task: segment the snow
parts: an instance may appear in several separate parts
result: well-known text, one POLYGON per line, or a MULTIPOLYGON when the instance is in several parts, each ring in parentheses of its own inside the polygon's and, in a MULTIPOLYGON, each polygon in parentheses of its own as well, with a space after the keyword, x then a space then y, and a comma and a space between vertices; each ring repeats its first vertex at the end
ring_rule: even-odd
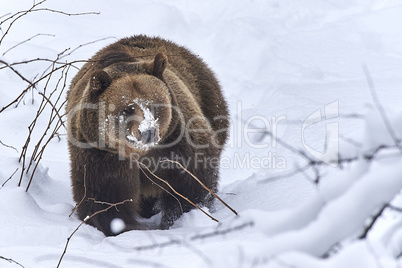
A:
MULTIPOLYGON (((400 1, 369 0, 333 1, 304 0, 295 2, 250 0, 189 2, 184 0, 156 1, 60 1, 48 0, 41 6, 71 13, 100 11, 99 15, 66 16, 55 12, 38 11, 24 16, 15 23, 0 44, 0 60, 10 63, 39 58, 56 59, 58 54, 69 48, 59 61, 86 60, 101 48, 123 37, 137 34, 158 35, 185 46, 201 57, 216 73, 228 102, 231 116, 230 138, 222 157, 219 196, 238 212, 237 217, 217 200, 208 212, 220 222, 214 222, 197 209, 185 214, 168 230, 143 230, 126 232, 115 237, 107 237, 86 223, 72 236, 60 267, 329 267, 399 267, 402 248, 402 218, 399 209, 387 208, 364 239, 356 239, 385 202, 397 208, 402 208, 401 153, 393 137, 402 138, 402 112, 400 107, 402 76, 402 6, 400 1), (374 89, 386 115, 385 120, 373 101, 364 67, 374 84, 374 89), (307 166, 310 160, 321 160, 332 165, 338 155, 341 162, 335 167, 320 163, 315 169, 307 166), (269 129, 273 136, 264 134, 269 129)), ((72 198, 69 174, 69 162, 65 128, 61 128, 59 137, 51 140, 35 172, 29 190, 25 192, 34 168, 23 174, 21 187, 18 186, 22 168, 18 160, 28 134, 28 128, 36 114, 46 82, 41 81, 34 92, 29 91, 17 107, 13 106, 0 113, 0 141, 16 149, 0 145, 0 256, 13 259, 25 267, 56 267, 69 237, 81 222, 75 214, 69 216, 75 204, 72 198)), ((0 109, 16 98, 27 85, 17 74, 0 63, 0 109)), ((31 81, 52 65, 48 62, 38 61, 12 66, 31 81)), ((28 157, 46 128, 53 109, 47 105, 32 134, 28 157)), ((0 4, 0 16, 29 9, 33 1, 3 0, 0 4)), ((143 131, 159 123, 143 105, 144 120, 138 130, 143 131)), ((125 227, 117 218, 112 227, 117 233, 125 227)), ((14 264, 0 258, 0 267, 19 267, 14 264)), ((71 68, 66 79, 68 84, 78 69, 71 68)), ((48 91, 56 86, 58 77, 49 80, 48 91)), ((3 35, 9 25, 7 21, 0 26, 3 35)))
POLYGON ((141 133, 153 128, 154 128, 158 125, 157 123, 158 119, 159 118, 155 119, 149 108, 140 106, 144 113, 144 120, 140 122, 138 129, 141 133))
POLYGON ((117 234, 123 231, 125 228, 126 227, 124 221, 122 219, 116 218, 112 220, 111 225, 111 229, 113 233, 117 234))
MULTIPOLYGON (((142 111, 144 118, 139 124, 138 129, 142 133, 148 130, 155 130, 159 128, 158 118, 155 119, 153 114, 147 106, 152 105, 149 101, 136 98, 133 102, 128 104, 129 107, 136 103, 142 111)), ((157 145, 160 140, 159 132, 156 130, 156 135, 154 141, 149 143, 145 143, 144 144, 142 140, 138 140, 132 132, 125 137, 133 144, 131 145, 137 148, 144 150, 148 150, 154 146, 157 145)), ((124 125, 124 120, 123 116, 119 117, 119 122, 124 125)))

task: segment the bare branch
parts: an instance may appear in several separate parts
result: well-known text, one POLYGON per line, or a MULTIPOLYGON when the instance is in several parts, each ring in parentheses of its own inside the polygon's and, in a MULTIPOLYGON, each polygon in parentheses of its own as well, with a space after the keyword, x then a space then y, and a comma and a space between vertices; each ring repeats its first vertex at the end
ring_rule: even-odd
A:
POLYGON ((223 204, 228 208, 236 215, 238 215, 238 213, 226 203, 217 195, 210 189, 203 184, 197 177, 185 168, 184 168, 182 164, 177 161, 172 160, 168 159, 166 159, 159 162, 168 162, 175 163, 178 165, 192 177, 205 189, 209 192, 215 197, 223 204))
POLYGON ((113 38, 117 39, 115 38, 117 37, 106 37, 104 38, 99 39, 86 43, 82 44, 71 50, 71 48, 68 48, 58 54, 56 60, 54 60, 52 65, 45 69, 42 75, 43 75, 52 67, 55 62, 59 62, 59 60, 60 60, 68 56, 69 56, 77 50, 88 45, 89 45, 102 41, 113 38), (70 52, 66 54, 67 51, 71 51, 70 52))
POLYGON ((0 46, 6 36, 9 32, 15 22, 19 20, 22 17, 30 13, 37 12, 45 11, 46 12, 56 13, 68 16, 72 16, 91 15, 98 15, 101 13, 99 12, 93 12, 73 13, 68 13, 63 11, 47 8, 36 8, 39 6, 43 4, 47 0, 43 0, 37 3, 34 3, 30 9, 24 11, 20 11, 12 15, 4 20, 0 22, 0 26, 9 20, 13 20, 9 24, 7 29, 3 35, 0 40, 0 46))
POLYGON ((398 207, 394 207, 396 206, 390 204, 386 205, 392 210, 397 212, 402 213, 402 208, 398 207))
POLYGON ((61 59, 65 57, 69 56, 77 50, 81 48, 98 42, 110 39, 117 39, 116 37, 110 36, 111 37, 107 37, 99 39, 89 42, 82 44, 71 50, 69 53, 65 54, 64 54, 67 50, 58 55, 62 56, 58 59, 61 59), (65 55, 62 55, 63 54, 65 55))
POLYGON ((370 91, 374 104, 379 112, 382 119, 386 127, 388 132, 401 153, 402 153, 402 145, 401 145, 399 140, 395 133, 387 116, 385 111, 378 98, 375 87, 373 82, 369 71, 367 65, 363 65, 362 68, 366 78, 370 91))
POLYGON ((43 0, 35 4, 28 10, 24 11, 20 11, 0 22, 0 26, 7 21, 16 17, 14 20, 12 20, 7 29, 3 35, 0 40, 0 46, 5 37, 9 32, 11 28, 16 21, 22 17, 26 15, 30 12, 36 7, 40 5, 46 1, 47 0, 43 0))
POLYGON ((84 192, 83 198, 81 199, 79 203, 76 204, 72 211, 69 215, 70 218, 74 212, 82 203, 85 199, 87 194, 86 179, 86 164, 84 164, 84 192))
POLYGON ((362 143, 358 142, 355 140, 348 138, 341 134, 339 134, 339 138, 348 143, 358 148, 361 148, 362 147, 362 143))
POLYGON ((384 204, 378 211, 376 214, 374 214, 370 222, 364 229, 361 235, 358 236, 358 239, 365 239, 370 231, 373 227, 377 220, 382 214, 384 211, 388 206, 388 204, 384 204))
MULTIPOLYGON (((8 13, 7 13, 3 15, 0 16, 0 19, 2 19, 2 18, 10 15, 12 13, 10 12, 8 13)), ((1 25, 1 24, 0 23, 0 25, 1 25)))
MULTIPOLYGON (((339 119, 352 119, 365 120, 366 117, 364 115, 355 113, 350 113, 352 114, 340 114, 336 117, 339 119)), ((290 125, 297 125, 309 122, 309 120, 303 120, 305 119, 300 120, 294 119, 295 120, 289 119, 287 119, 282 122, 281 120, 281 124, 290 125)), ((265 129, 261 129, 261 131, 265 133, 266 131, 265 129)))
POLYGON ((8 145, 4 143, 0 140, 0 144, 6 147, 13 149, 18 153, 18 151, 15 147, 8 145))
POLYGON ((249 227, 251 227, 255 224, 252 222, 246 222, 235 226, 223 229, 218 229, 218 228, 210 232, 209 232, 202 234, 198 234, 194 235, 189 238, 184 240, 176 239, 172 239, 168 241, 160 243, 156 243, 144 246, 134 247, 133 249, 138 251, 145 250, 151 250, 157 248, 163 248, 169 246, 180 244, 185 244, 183 243, 189 242, 206 239, 212 237, 225 235, 233 232, 242 230, 249 227))
MULTIPOLYGON (((318 168, 321 166, 327 165, 327 163, 320 160, 314 160, 309 157, 302 151, 295 148, 289 144, 277 137, 275 137, 278 144, 282 146, 286 149, 302 157, 307 163, 304 165, 295 169, 280 175, 275 176, 259 181, 263 183, 268 182, 274 179, 279 179, 292 177, 301 173, 299 172, 305 172, 310 169, 312 169, 315 175, 315 179, 311 180, 314 184, 318 184, 322 176, 318 168)), ((337 164, 341 165, 349 163, 363 159, 367 161, 372 161, 382 150, 400 148, 396 146, 380 145, 374 149, 357 156, 345 158, 339 158, 337 164)), ((271 132, 266 132, 266 134, 272 136, 271 132)), ((391 156, 384 156, 387 157, 393 157, 391 156)))
POLYGON ((14 175, 18 170, 20 168, 17 168, 9 178, 1 185, 0 189, 3 188, 8 181, 11 180, 14 175))
MULTIPOLYGON (((92 200, 94 203, 99 204, 113 206, 114 204, 109 202, 101 201, 99 201, 94 198, 88 198, 88 200, 92 200)), ((117 208, 116 206, 116 210, 119 211, 117 208)))
POLYGON ((266 131, 265 134, 271 137, 276 139, 276 142, 286 149, 300 156, 306 160, 308 162, 313 163, 316 161, 311 158, 303 151, 294 147, 281 139, 275 136, 270 131, 266 131))
POLYGON ((181 203, 178 198, 171 193, 166 189, 159 184, 152 180, 146 173, 140 165, 139 167, 142 172, 147 178, 149 180, 155 185, 167 193, 175 199, 178 203, 180 207, 181 213, 183 213, 183 209, 181 203))
POLYGON ((202 209, 196 204, 178 192, 165 180, 156 175, 151 171, 149 169, 146 165, 140 162, 136 159, 135 160, 136 162, 147 170, 153 176, 160 181, 167 185, 174 193, 182 198, 195 207, 201 211, 210 218, 214 221, 218 222, 219 224, 219 221, 209 214, 202 209))
POLYGON ((0 256, 0 259, 7 261, 10 263, 13 263, 23 268, 25 268, 25 267, 16 261, 10 258, 5 258, 7 257, 0 256))
POLYGON ((3 56, 13 49, 20 45, 24 44, 24 43, 28 42, 34 38, 40 36, 48 36, 55 37, 55 35, 49 34, 47 34, 39 33, 35 35, 13 46, 3 53, 3 56))
POLYGON ((26 64, 34 62, 40 62, 38 61, 49 62, 59 64, 65 64, 65 62, 63 62, 46 58, 36 58, 34 59, 26 60, 13 63, 0 67, 0 71, 2 69, 8 68, 8 66, 14 66, 19 65, 26 64))
MULTIPOLYGON (((2 60, 0 60, 0 63, 4 64, 4 65, 10 69, 16 74, 24 81, 28 83, 30 85, 30 89, 31 87, 34 88, 35 86, 35 85, 19 72, 6 62, 2 60)), ((0 113, 2 111, 1 109, 0 113)))
POLYGON ((72 13, 68 13, 63 11, 47 8, 40 8, 36 9, 33 9, 29 12, 46 11, 54 13, 57 13, 68 16, 75 16, 92 15, 100 15, 100 12, 90 12, 72 13))
POLYGON ((80 227, 91 219, 95 216, 99 214, 107 211, 112 208, 116 208, 117 206, 125 204, 127 202, 132 202, 132 199, 128 199, 114 204, 110 204, 110 206, 104 209, 98 211, 89 216, 86 217, 77 227, 71 234, 67 239, 64 250, 61 256, 57 265, 57 268, 60 267, 61 262, 67 251, 68 246, 71 239, 74 234, 78 231, 80 227))
POLYGON ((29 181, 28 185, 26 189, 27 192, 29 188, 33 178, 35 172, 38 166, 40 161, 42 158, 44 151, 46 147, 49 143, 55 136, 56 132, 60 129, 61 126, 60 121, 58 121, 55 128, 50 136, 44 145, 43 145, 41 150, 38 155, 39 159, 37 159, 36 164, 29 181))
POLYGON ((55 106, 46 95, 42 94, 44 93, 39 92, 39 96, 40 94, 49 104, 52 108, 52 112, 53 110, 56 114, 63 127, 65 128, 64 121, 62 118, 62 115, 59 114, 59 110, 61 109, 57 109, 55 106))

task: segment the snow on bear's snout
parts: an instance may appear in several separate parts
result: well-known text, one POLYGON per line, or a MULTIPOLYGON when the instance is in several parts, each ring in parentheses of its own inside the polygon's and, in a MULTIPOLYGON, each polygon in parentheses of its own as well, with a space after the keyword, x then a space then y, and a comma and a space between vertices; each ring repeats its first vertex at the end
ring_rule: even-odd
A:
POLYGON ((125 137, 137 148, 146 150, 155 145, 160 141, 159 130, 158 132, 159 126, 158 122, 159 118, 155 118, 153 114, 147 106, 150 104, 149 101, 145 101, 140 99, 133 100, 133 104, 137 104, 143 112, 144 119, 140 123, 138 127, 138 131, 139 131, 141 135, 141 140, 137 139, 133 132, 134 130, 129 131, 129 134, 125 137))

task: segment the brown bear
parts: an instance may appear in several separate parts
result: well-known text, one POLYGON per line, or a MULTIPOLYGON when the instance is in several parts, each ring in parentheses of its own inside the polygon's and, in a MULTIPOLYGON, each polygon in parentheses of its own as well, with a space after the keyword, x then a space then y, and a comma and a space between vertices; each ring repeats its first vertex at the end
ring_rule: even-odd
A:
POLYGON ((210 206, 214 197, 176 163, 163 160, 170 159, 178 162, 213 191, 217 190, 220 154, 227 138, 229 123, 227 106, 218 82, 213 73, 201 59, 185 48, 161 38, 140 35, 122 39, 102 49, 87 62, 73 79, 67 96, 68 130, 68 143, 71 162, 71 176, 74 200, 78 203, 77 214, 83 219, 113 204, 127 200, 132 200, 94 216, 87 222, 107 235, 117 235, 116 231, 111 228, 111 221, 117 217, 126 223, 123 231, 148 228, 141 219, 148 218, 162 211, 160 228, 165 229, 170 227, 184 212, 188 212, 193 206, 177 195, 162 181, 158 177, 169 183, 175 190, 195 203, 204 206, 210 206))

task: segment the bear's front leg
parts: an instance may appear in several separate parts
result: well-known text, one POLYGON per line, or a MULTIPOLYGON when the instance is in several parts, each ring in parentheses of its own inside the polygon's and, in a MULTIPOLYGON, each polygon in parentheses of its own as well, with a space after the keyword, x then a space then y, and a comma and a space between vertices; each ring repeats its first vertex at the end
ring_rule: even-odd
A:
MULTIPOLYGON (((99 201, 95 198, 84 201, 78 209, 79 214, 81 219, 85 220, 86 215, 91 217, 87 223, 95 227, 99 230, 103 232, 107 236, 112 236, 117 235, 123 232, 131 230, 137 230, 146 229, 136 220, 137 214, 136 206, 133 202, 133 200, 129 201, 131 199, 125 199, 123 204, 113 205, 121 202, 113 202, 99 201), (124 229, 114 230, 112 229, 111 224, 114 219, 119 219, 123 220, 124 224, 124 229)), ((97 198, 101 200, 103 198, 97 198)))
POLYGON ((73 167, 78 167, 72 169, 74 199, 78 203, 83 202, 76 208, 80 219, 83 220, 87 217, 91 217, 87 223, 95 227, 107 236, 116 235, 124 231, 145 229, 137 220, 139 216, 140 188, 140 184, 138 176, 138 170, 135 166, 129 167, 125 161, 112 161, 115 159, 99 159, 99 153, 97 161, 84 161, 80 163, 73 163, 73 167), (112 230, 111 223, 116 218, 123 220, 126 227, 122 230, 112 230), (114 206, 114 204, 119 203, 125 201, 124 204, 114 206))
MULTIPOLYGON (((173 171, 165 172, 166 178, 168 178, 169 184, 178 192, 202 208, 204 206, 209 207, 213 204, 213 196, 197 182, 195 180, 192 176, 185 172, 180 168, 178 168, 173 171)), ((191 203, 170 191, 168 191, 172 194, 164 193, 161 202, 162 218, 160 228, 163 229, 167 229, 172 226, 177 219, 184 213, 191 211, 190 210, 196 208, 191 203)), ((188 167, 188 170, 203 182, 207 187, 213 191, 216 191, 216 184, 218 171, 213 169, 205 169, 201 167, 196 168, 188 167)))

